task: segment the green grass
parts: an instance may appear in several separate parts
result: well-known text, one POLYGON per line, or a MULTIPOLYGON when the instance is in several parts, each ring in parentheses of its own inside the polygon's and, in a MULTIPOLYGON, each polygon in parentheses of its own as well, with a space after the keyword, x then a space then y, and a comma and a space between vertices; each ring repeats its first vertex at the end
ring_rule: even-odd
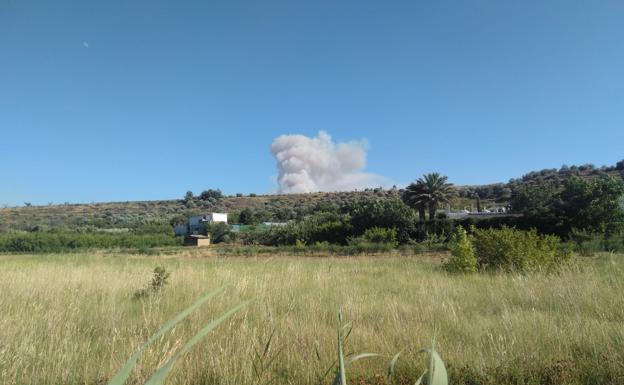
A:
MULTIPOLYGON (((382 355, 353 363, 347 370, 349 383, 388 384, 385 375, 389 361, 399 351, 404 349, 394 371, 397 382, 413 384, 427 366, 427 356, 418 353, 421 347, 430 346, 435 328, 435 348, 446 364, 451 384, 623 384, 624 380, 624 255, 607 255, 579 261, 556 275, 506 275, 500 274, 448 275, 439 268, 440 260, 432 257, 276 257, 240 258, 204 257, 192 253, 179 255, 147 256, 116 254, 25 255, 0 255, 0 384, 102 384, 109 380, 138 348, 170 319, 211 290, 228 283, 233 285, 187 318, 144 350, 128 383, 141 385, 208 322, 240 303, 253 298, 253 302, 217 328, 177 362, 167 381, 173 384, 315 384, 336 360, 336 311, 341 308, 343 318, 354 325, 344 353, 374 352, 382 355), (132 300, 132 293, 148 284, 156 265, 163 265, 172 275, 161 293, 142 300, 132 300), (268 353, 271 362, 257 379, 252 366, 257 352, 262 350, 275 329, 268 353)), ((323 378, 330 384, 334 372, 323 378)))

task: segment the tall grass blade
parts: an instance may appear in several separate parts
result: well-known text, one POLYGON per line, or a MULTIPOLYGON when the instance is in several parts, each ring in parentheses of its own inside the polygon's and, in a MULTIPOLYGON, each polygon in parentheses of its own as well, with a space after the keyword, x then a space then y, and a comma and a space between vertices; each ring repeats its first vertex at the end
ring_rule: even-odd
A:
POLYGON ((113 377, 108 383, 108 385, 123 385, 129 376, 137 362, 140 355, 147 346, 159 338, 168 331, 211 298, 225 290, 228 286, 223 286, 210 292, 174 317, 166 323, 142 345, 134 352, 125 364, 113 377))
POLYGON ((191 349, 195 345, 203 339, 207 334, 232 315, 243 307, 248 305, 252 301, 247 301, 231 309, 205 326, 168 360, 167 363, 157 370, 144 385, 159 385, 163 384, 167 376, 175 363, 180 357, 191 349))
POLYGON ((339 376, 340 380, 339 385, 347 385, 346 378, 345 364, 343 347, 342 326, 342 315, 340 310, 338 313, 338 349, 339 371, 339 376))
POLYGON ((269 338, 266 343, 264 349, 262 356, 263 357, 265 357, 266 356, 268 352, 273 338, 276 332, 276 328, 274 328, 271 333, 269 338))

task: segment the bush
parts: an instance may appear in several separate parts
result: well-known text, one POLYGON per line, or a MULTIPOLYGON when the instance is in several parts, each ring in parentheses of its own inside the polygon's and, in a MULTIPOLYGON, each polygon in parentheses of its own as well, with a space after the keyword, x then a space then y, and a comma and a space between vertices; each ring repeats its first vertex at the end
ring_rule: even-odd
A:
POLYGON ((313 244, 317 242, 327 242, 337 244, 345 244, 347 239, 352 233, 352 227, 350 223, 350 217, 347 215, 342 215, 330 212, 321 212, 307 217, 300 225, 300 229, 299 236, 308 244, 313 244))
POLYGON ((140 289, 135 292, 133 296, 134 299, 139 299, 147 297, 152 294, 160 292, 168 282, 168 280, 170 273, 166 271, 165 267, 159 266, 154 269, 152 279, 149 285, 145 288, 140 289))
POLYGON ((524 231, 506 227, 499 229, 473 229, 473 242, 476 252, 479 270, 501 270, 509 272, 516 271, 520 272, 540 270, 550 270, 570 259, 570 253, 563 248, 558 237, 550 235, 538 235, 537 230, 524 231))
POLYGON ((209 223, 206 228, 207 235, 210 235, 211 243, 215 243, 228 242, 230 239, 230 227, 226 223, 220 222, 215 223, 209 223))
POLYGON ((398 246, 396 231, 395 229, 374 227, 366 230, 361 236, 348 238, 348 244, 355 252, 366 253, 389 252, 398 246))
POLYGON ((394 248, 398 245, 397 238, 397 234, 396 229, 392 228, 386 228, 374 227, 366 230, 362 236, 363 239, 369 242, 374 243, 381 243, 393 245, 394 248))
POLYGON ((468 237, 464 228, 458 226, 451 240, 450 245, 451 259, 446 262, 444 266, 447 270, 455 272, 461 272, 468 273, 477 271, 478 263, 474 246, 468 237))
POLYGON ((411 239, 411 234, 415 232, 414 224, 418 221, 415 212, 401 200, 397 198, 389 199, 384 199, 375 198, 371 199, 363 199, 343 205, 340 210, 342 213, 350 215, 351 218, 350 222, 353 230, 353 234, 358 235, 362 234, 368 229, 375 227, 396 229, 397 239, 399 243, 406 243, 411 239))

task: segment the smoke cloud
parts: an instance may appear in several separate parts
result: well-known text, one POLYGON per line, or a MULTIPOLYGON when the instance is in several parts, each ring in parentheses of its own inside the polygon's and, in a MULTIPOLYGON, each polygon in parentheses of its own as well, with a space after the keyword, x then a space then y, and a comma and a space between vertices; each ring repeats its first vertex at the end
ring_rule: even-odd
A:
POLYGON ((296 193, 320 191, 346 191, 385 184, 385 178, 375 174, 364 172, 368 143, 364 140, 341 143, 334 143, 330 135, 321 130, 316 137, 309 137, 302 135, 282 135, 275 139, 271 146, 271 151, 277 162, 278 176, 278 192, 283 193, 296 193))

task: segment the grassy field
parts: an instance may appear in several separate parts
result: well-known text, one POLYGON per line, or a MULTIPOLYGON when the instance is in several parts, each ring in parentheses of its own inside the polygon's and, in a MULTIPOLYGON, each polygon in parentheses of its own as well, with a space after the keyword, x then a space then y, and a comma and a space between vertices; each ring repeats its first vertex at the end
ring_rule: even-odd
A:
POLYGON ((206 257, 199 253, 159 256, 140 256, 98 253, 62 255, 0 255, 0 384, 103 384, 143 341, 168 319, 212 288, 228 283, 233 286, 149 348, 142 357, 130 383, 140 384, 176 349, 213 317, 246 299, 254 299, 253 303, 221 326, 177 365, 167 383, 183 384, 318 384, 335 357, 335 313, 341 307, 346 321, 353 321, 354 329, 348 343, 348 351, 381 353, 385 356, 355 363, 347 373, 354 384, 388 384, 384 376, 389 359, 399 350, 405 349, 397 369, 403 383, 413 383, 424 367, 424 358, 416 350, 429 345, 435 328, 437 332, 437 348, 448 366, 452 384, 624 384, 624 255, 608 255, 580 260, 556 275, 489 275, 452 276, 440 271, 438 256, 337 258, 287 257, 240 258, 206 257), (150 282, 152 270, 160 264, 171 272, 170 283, 158 294, 142 300, 132 299, 133 293, 150 282), (252 374, 253 350, 262 349, 273 329, 276 333, 267 356, 276 358, 260 377, 252 374), (315 347, 318 342, 320 361, 316 358, 315 347))

